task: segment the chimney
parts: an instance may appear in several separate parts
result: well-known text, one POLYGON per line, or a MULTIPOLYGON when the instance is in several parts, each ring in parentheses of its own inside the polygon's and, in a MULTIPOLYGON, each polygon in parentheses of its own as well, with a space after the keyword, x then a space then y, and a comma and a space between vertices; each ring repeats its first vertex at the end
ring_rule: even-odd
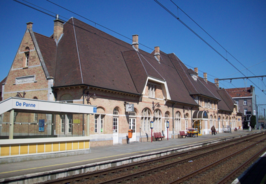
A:
POLYGON ((207 81, 207 73, 204 72, 203 75, 204 73, 204 79, 206 83, 207 81))
POLYGON ((33 23, 31 22, 26 23, 27 25, 27 29, 32 29, 32 27, 33 23))
POLYGON ((58 41, 63 32, 63 24, 64 22, 60 20, 59 21, 59 16, 57 13, 56 19, 54 21, 54 32, 53 36, 56 41, 58 41))
POLYGON ((219 81, 217 77, 216 79, 214 79, 215 84, 217 87, 218 89, 219 87, 219 81))
POLYGON ((198 67, 195 67, 194 70, 197 74, 198 77, 198 67))
POLYGON ((139 51, 139 46, 138 39, 138 35, 132 35, 132 46, 133 46, 135 50, 139 51))
POLYGON ((156 59, 160 62, 160 48, 161 47, 157 46, 153 48, 156 49, 154 51, 154 55, 156 59))

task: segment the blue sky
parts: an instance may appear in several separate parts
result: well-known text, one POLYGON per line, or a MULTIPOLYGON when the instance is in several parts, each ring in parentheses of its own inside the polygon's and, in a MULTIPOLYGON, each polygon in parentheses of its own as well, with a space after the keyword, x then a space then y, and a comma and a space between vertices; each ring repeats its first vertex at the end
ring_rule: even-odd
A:
MULTIPOLYGON (((139 34, 139 42, 151 48, 155 46, 160 46, 161 50, 167 53, 174 53, 186 64, 193 67, 198 67, 200 71, 208 72, 208 80, 214 82, 214 76, 219 78, 236 77, 241 77, 242 75, 184 26, 156 3, 152 0, 61 0, 51 0, 100 24, 105 26, 130 38, 135 34, 139 34)), ((256 75, 266 75, 266 61, 266 0, 172 0, 221 44, 225 48, 256 75)), ((0 36, 1 43, 0 48, 0 81, 7 75, 26 29, 26 23, 30 21, 34 23, 33 28, 34 31, 44 35, 49 36, 53 33, 53 22, 54 18, 10 0, 2 0, 0 3, 0 15, 1 19, 0 36)), ((244 68, 201 30, 168 0, 158 0, 195 31, 238 68, 247 76, 253 75, 244 68)), ((95 24, 66 11, 44 0, 26 0, 29 2, 54 12, 67 19, 74 17, 94 26, 95 24)), ((220 86, 224 88, 244 87, 252 85, 252 83, 241 79, 230 82, 221 82, 220 86)), ((257 104, 266 104, 266 95, 261 92, 256 86, 257 104)), ((266 92, 266 77, 263 82, 261 79, 251 79, 255 84, 266 92)), ((96 27, 118 38, 130 43, 132 42, 97 25, 96 27)), ((140 45, 140 48, 148 52, 153 51, 140 45)), ((204 76, 200 72, 199 76, 204 76)), ((20 0, 22 2, 27 3, 26 1, 20 0)))

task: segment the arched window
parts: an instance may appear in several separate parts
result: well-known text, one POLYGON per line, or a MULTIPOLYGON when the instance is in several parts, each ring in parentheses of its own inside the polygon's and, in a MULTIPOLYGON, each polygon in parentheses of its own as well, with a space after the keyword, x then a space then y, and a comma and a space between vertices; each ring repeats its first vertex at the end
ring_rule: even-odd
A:
POLYGON ((60 101, 62 101, 66 103, 73 103, 73 99, 72 95, 69 94, 65 94, 61 96, 60 101))
POLYGON ((99 134, 102 133, 103 133, 104 123, 105 112, 103 108, 99 107, 97 109, 97 114, 95 114, 95 124, 94 128, 95 128, 94 132, 99 134))
POLYGON ((118 107, 115 107, 113 111, 113 133, 117 133, 118 131, 118 122, 119 116, 118 118, 119 111, 118 107))
POLYGON ((142 115, 142 120, 141 118, 142 124, 142 132, 149 132, 150 128, 151 115, 151 111, 147 108, 145 108, 144 110, 143 108, 142 115))
POLYGON ((181 119, 180 121, 181 116, 180 112, 176 112, 175 117, 175 131, 181 131, 181 119))
POLYGON ((155 116, 154 125, 154 132, 161 132, 162 128, 162 114, 160 110, 158 109, 156 109, 154 113, 155 113, 154 116, 155 116))

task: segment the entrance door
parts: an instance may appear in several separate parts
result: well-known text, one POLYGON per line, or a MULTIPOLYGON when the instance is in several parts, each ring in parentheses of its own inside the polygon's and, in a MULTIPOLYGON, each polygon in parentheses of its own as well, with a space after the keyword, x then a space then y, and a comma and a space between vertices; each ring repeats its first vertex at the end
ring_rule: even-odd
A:
MULTIPOLYGON (((165 126, 164 131, 164 135, 166 139, 167 137, 167 121, 168 121, 170 120, 165 120, 165 124, 164 128, 165 126)), ((169 133, 168 136, 169 138, 169 133)))
POLYGON ((118 128, 118 118, 117 117, 113 117, 113 144, 118 144, 119 143, 118 128))
POLYGON ((136 136, 136 119, 134 118, 129 118, 129 129, 132 129, 133 130, 132 139, 131 137, 130 141, 137 141, 136 136))

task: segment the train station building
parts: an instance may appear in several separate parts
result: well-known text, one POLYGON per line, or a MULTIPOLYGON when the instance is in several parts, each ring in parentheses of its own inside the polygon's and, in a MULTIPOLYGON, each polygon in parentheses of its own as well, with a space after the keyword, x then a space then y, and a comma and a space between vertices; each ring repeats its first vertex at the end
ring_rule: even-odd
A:
MULTIPOLYGON (((7 77, 2 84, 2 101, 0 107, 4 109, 5 103, 12 101, 17 102, 25 100, 26 104, 43 102, 48 106, 42 111, 26 111, 22 109, 1 111, 1 118, 0 135, 1 139, 8 138, 16 140, 28 140, 30 145, 32 140, 41 138, 55 142, 57 138, 63 140, 86 137, 90 140, 90 147, 118 144, 126 144, 126 137, 130 128, 134 131, 130 141, 149 141, 151 137, 151 120, 153 124, 153 132, 162 132, 165 137, 178 138, 179 131, 187 131, 188 127, 198 128, 200 134, 211 134, 210 128, 214 125, 218 132, 223 132, 226 127, 242 129, 241 115, 237 110, 237 106, 225 89, 220 89, 218 81, 214 83, 207 80, 207 72, 202 78, 198 74, 198 68, 190 69, 173 53, 167 54, 160 50, 158 46, 154 47, 154 51, 150 53, 141 50, 138 40, 142 36, 132 35, 132 45, 118 39, 75 18, 71 18, 65 23, 58 19, 54 20, 54 27, 51 27, 52 36, 45 36, 33 31, 33 23, 27 23, 25 32, 7 77), (55 111, 48 110, 59 104, 68 106, 69 110, 59 109, 55 111), (79 112, 75 111, 77 106, 82 109, 91 108, 96 108, 95 111, 84 110, 79 112), (14 127, 11 137, 10 126, 13 122, 14 127), (14 117, 13 121, 9 117, 14 117), (13 116, 9 115, 13 112, 13 116)), ((71 146, 74 147, 74 140, 72 140, 71 146)))

